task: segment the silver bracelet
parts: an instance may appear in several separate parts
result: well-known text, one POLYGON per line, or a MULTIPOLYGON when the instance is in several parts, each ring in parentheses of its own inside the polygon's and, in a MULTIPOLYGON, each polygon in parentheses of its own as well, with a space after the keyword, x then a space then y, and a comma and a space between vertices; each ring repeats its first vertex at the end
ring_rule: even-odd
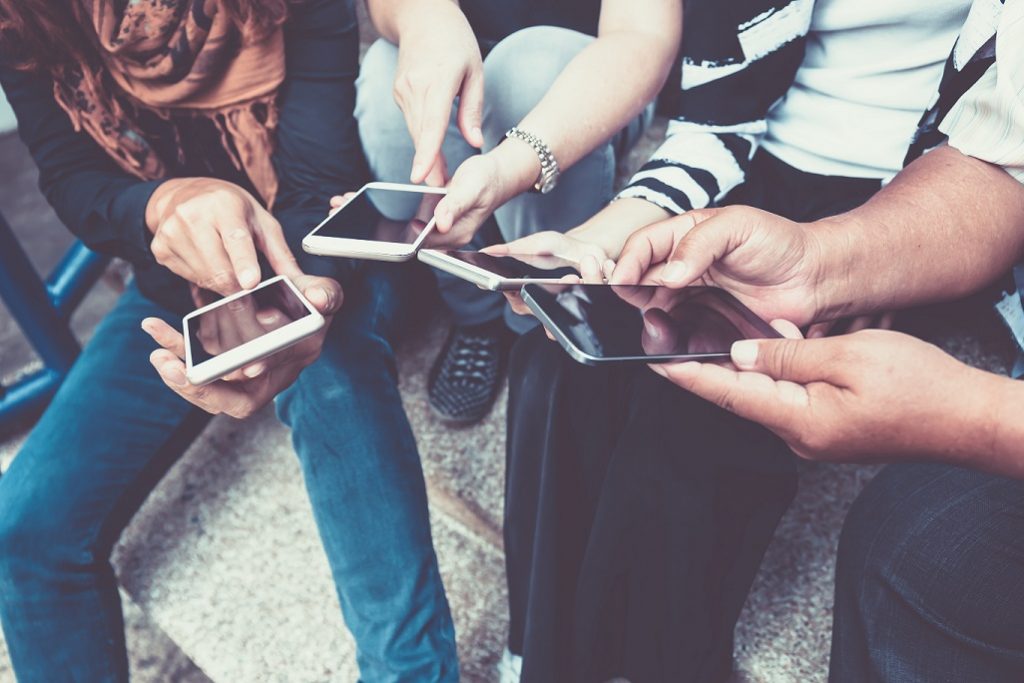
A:
POLYGON ((531 146, 539 157, 541 168, 540 173, 534 187, 539 193, 546 194, 555 188, 560 172, 557 161, 548 146, 538 137, 517 127, 513 127, 506 133, 505 137, 521 140, 531 146))

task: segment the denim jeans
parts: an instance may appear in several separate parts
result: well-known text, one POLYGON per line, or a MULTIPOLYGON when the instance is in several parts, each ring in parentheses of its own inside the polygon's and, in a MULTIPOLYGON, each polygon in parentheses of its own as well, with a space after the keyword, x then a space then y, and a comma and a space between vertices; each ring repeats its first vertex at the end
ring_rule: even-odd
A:
MULTIPOLYGON (((485 87, 482 133, 485 152, 499 145, 509 129, 518 124, 540 101, 569 62, 595 38, 570 29, 540 25, 518 31, 498 43, 484 59, 485 87)), ((653 117, 653 105, 649 107, 610 140, 561 173, 557 188, 547 195, 531 192, 517 196, 495 211, 496 228, 490 221, 481 228, 470 247, 479 249, 488 244, 499 231, 502 240, 511 241, 542 230, 566 231, 580 224, 600 210, 612 199, 617 161, 640 137, 653 117)), ((382 38, 371 46, 364 57, 357 85, 356 113, 362 142, 373 176, 381 181, 408 182, 414 151, 403 115, 393 99, 393 88, 399 49, 382 38)), ((480 289, 454 276, 437 272, 441 293, 459 324, 472 325, 496 319, 504 312, 511 328, 522 331, 533 326, 532 319, 512 315, 506 310, 504 296, 480 289)), ((456 110, 454 106, 442 149, 450 173, 476 152, 463 138, 456 121, 456 110)), ((416 207, 412 204, 396 202, 394 206, 380 208, 395 219, 411 217, 416 207)))
POLYGON ((830 681, 834 683, 970 682, 1007 683, 1024 681, 1024 482, 942 464, 890 464, 869 484, 856 501, 845 522, 839 546, 830 681))
MULTIPOLYGON (((175 317, 141 295, 133 284, 103 322, 0 484, 0 617, 18 680, 28 683, 125 681, 128 674, 119 598, 109 556, 118 535, 149 491, 206 422, 206 416, 165 388, 147 360, 154 344, 138 326, 143 317, 156 315, 176 325, 175 317)), ((398 313, 396 291, 406 270, 369 270, 360 285, 349 289, 344 309, 334 320, 322 355, 279 399, 280 414, 294 428, 294 442, 347 623, 355 636, 361 673, 366 681, 455 681, 458 677, 454 631, 432 547, 424 484, 415 443, 400 403, 389 337, 398 313)))

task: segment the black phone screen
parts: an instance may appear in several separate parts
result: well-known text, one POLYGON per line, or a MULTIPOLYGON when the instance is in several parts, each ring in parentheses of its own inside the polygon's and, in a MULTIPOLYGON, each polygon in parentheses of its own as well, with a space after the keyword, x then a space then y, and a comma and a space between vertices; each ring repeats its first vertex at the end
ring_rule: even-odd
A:
POLYGON ((435 208, 442 198, 443 194, 375 188, 366 188, 338 210, 310 236, 357 239, 403 244, 413 244, 433 217, 435 208), (411 219, 389 217, 382 211, 383 206, 411 219))
POLYGON ((780 337, 777 332, 725 290, 708 287, 690 287, 679 289, 650 286, 586 285, 529 285, 524 289, 548 319, 577 349, 597 359, 664 360, 670 358, 727 358, 733 343, 743 339, 780 337))
POLYGON ((222 303, 188 320, 188 331, 193 365, 197 365, 225 352, 249 342, 310 314, 305 305, 285 282, 278 280, 254 290, 236 299, 222 303))
POLYGON ((567 260, 552 256, 516 255, 499 257, 484 253, 471 251, 446 251, 447 255, 505 279, 558 279, 566 275, 577 275, 577 270, 573 264, 567 260))

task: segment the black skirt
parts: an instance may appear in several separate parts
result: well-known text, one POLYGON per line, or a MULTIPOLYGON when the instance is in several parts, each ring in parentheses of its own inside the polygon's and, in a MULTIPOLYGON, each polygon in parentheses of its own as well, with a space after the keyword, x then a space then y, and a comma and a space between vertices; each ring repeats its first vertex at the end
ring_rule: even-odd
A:
MULTIPOLYGON (((523 683, 599 683, 620 675, 635 683, 723 681, 731 673, 733 628, 778 521, 796 493, 796 459, 776 436, 680 389, 641 366, 591 367, 576 364, 538 330, 520 339, 513 351, 510 369, 505 535, 511 618, 509 650, 523 656, 523 683)), ((868 199, 880 186, 879 181, 815 176, 800 172, 762 152, 754 159, 747 183, 731 195, 728 202, 757 206, 797 220, 811 220, 850 209, 868 199)))

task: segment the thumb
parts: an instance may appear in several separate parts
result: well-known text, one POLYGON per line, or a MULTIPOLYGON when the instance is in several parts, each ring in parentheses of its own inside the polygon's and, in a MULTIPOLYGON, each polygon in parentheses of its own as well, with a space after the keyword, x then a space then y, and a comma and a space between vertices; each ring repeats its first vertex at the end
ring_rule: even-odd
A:
POLYGON ((339 283, 329 278, 305 275, 301 275, 293 280, 295 284, 314 307, 322 314, 326 316, 334 315, 340 308, 343 301, 343 292, 339 283))
POLYGON ((458 125, 464 138, 471 146, 480 149, 484 143, 481 127, 484 98, 484 76, 482 68, 474 68, 467 73, 460 92, 459 106, 457 116, 458 125))
POLYGON ((733 214, 711 210, 702 210, 685 214, 693 219, 693 227, 680 239, 661 272, 661 277, 663 284, 676 287, 686 286, 705 274, 715 263, 729 253, 741 241, 746 233, 746 225, 734 219, 733 214))
POLYGON ((731 358, 736 367, 743 371, 752 371, 764 374, 776 380, 785 380, 801 384, 831 380, 838 355, 829 342, 834 340, 816 339, 812 340, 780 339, 778 340, 744 340, 735 342, 731 349, 731 358))

